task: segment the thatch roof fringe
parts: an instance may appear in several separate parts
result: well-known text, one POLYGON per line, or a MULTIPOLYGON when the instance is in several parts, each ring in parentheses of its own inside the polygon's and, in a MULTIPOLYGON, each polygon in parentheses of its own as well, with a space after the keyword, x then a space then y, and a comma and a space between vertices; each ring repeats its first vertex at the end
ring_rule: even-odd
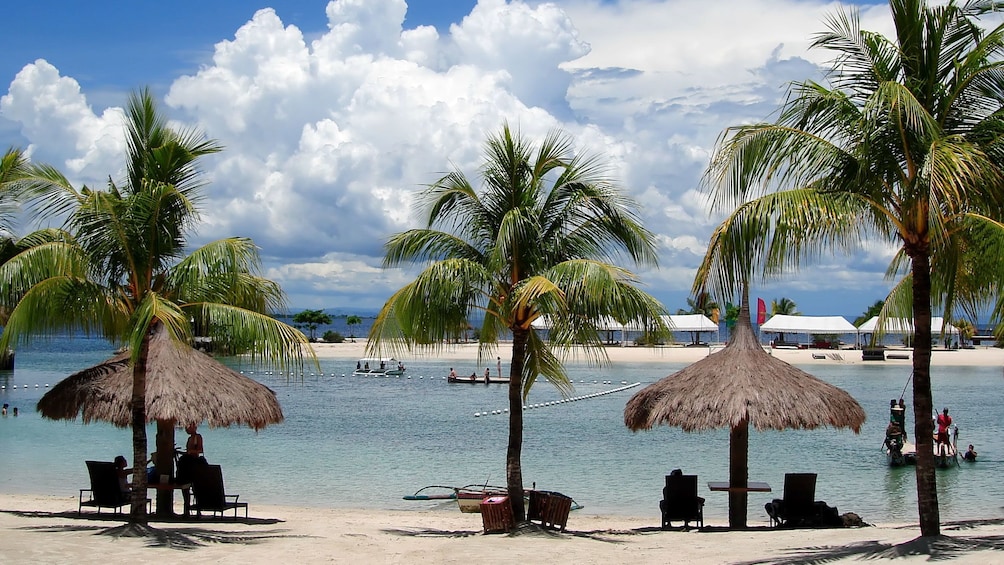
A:
POLYGON ((643 389, 630 399, 624 411, 625 423, 632 430, 648 429, 660 424, 696 431, 738 426, 745 420, 757 430, 810 429, 827 426, 836 428, 848 427, 858 433, 865 419, 864 411, 848 393, 778 359, 763 350, 752 329, 748 301, 744 299, 734 332, 725 348, 643 389))
MULTIPOLYGON (((236 372, 207 355, 190 347, 174 343, 163 329, 159 328, 152 337, 147 365, 146 410, 148 421, 173 421, 180 425, 207 423, 211 427, 224 427, 236 424, 247 425, 256 430, 283 421, 283 414, 274 392, 266 386, 236 372)), ((98 365, 73 374, 57 384, 41 398, 37 407, 44 417, 55 419, 75 419, 79 413, 83 422, 108 421, 119 427, 131 426, 132 367, 129 362, 129 352, 123 352, 98 365)))

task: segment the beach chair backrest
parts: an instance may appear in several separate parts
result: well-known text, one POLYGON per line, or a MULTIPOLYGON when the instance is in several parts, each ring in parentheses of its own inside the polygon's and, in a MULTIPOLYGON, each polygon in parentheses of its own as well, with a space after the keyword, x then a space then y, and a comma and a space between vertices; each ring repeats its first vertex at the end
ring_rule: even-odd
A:
POLYGON ((99 504, 111 506, 124 503, 126 498, 121 491, 116 468, 114 462, 96 461, 85 461, 88 470, 93 500, 99 504))
POLYGON ((221 465, 200 465, 196 467, 192 486, 198 506, 204 509, 221 509, 225 507, 225 493, 221 465))
POLYGON ((795 513, 808 511, 812 509, 814 503, 817 474, 813 473, 787 473, 785 475, 783 500, 786 511, 795 513))
POLYGON ((667 509, 672 509, 672 514, 680 513, 684 515, 692 515, 697 512, 699 508, 698 497, 698 475, 666 475, 666 484, 663 494, 667 509))

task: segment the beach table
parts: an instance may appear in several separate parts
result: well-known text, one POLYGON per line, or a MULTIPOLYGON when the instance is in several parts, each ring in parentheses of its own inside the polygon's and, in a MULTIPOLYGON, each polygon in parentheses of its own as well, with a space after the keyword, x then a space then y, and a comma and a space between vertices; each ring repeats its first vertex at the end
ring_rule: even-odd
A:
MULTIPOLYGON (((159 482, 155 483, 148 483, 146 488, 158 491, 155 515, 162 517, 171 517, 175 515, 173 509, 174 491, 179 490, 189 490, 191 487, 191 483, 159 482), (162 499, 159 493, 164 491, 170 491, 170 495, 169 499, 162 499)), ((185 515, 189 513, 187 506, 184 510, 185 515)))
POLYGON ((734 486, 730 485, 728 481, 708 481, 708 489, 712 491, 733 492, 771 492, 771 488, 768 483, 764 482, 749 481, 744 485, 740 485, 734 486))

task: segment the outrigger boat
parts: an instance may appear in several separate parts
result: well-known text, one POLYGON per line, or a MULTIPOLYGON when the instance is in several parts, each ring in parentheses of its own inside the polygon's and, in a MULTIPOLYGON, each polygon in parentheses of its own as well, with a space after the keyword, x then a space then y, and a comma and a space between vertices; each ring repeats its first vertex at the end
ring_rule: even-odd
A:
POLYGON ((377 377, 386 376, 398 376, 403 375, 405 371, 405 367, 403 363, 391 357, 387 358, 362 358, 357 361, 356 369, 352 373, 353 376, 373 376, 377 377))
MULTIPOLYGON (((904 440, 898 436, 887 436, 884 446, 889 465, 893 467, 916 464, 917 453, 915 445, 904 440)), ((949 468, 958 466, 957 437, 958 433, 956 427, 953 436, 953 442, 939 445, 935 440, 934 445, 934 463, 937 468, 949 468)))
POLYGON ((509 377, 499 377, 483 376, 479 377, 473 374, 469 376, 448 376, 447 379, 448 383, 459 384, 507 384, 511 381, 509 377))
MULTIPOLYGON (((464 513, 481 513, 481 502, 486 498, 494 496, 505 496, 509 493, 506 487, 475 484, 459 487, 455 487, 439 485, 432 485, 421 488, 412 495, 405 495, 402 499, 416 501, 445 500, 456 500, 460 511, 464 513)), ((577 510, 584 507, 572 500, 571 510, 577 510)), ((527 489, 524 492, 527 500, 534 489, 527 489)), ((561 494, 548 491, 539 491, 551 494, 561 494)))

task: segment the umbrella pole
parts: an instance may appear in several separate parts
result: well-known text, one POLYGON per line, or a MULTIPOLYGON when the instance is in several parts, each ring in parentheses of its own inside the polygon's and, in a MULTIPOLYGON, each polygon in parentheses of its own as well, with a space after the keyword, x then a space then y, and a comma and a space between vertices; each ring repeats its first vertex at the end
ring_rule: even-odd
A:
POLYGON ((729 490, 729 529, 743 529, 747 527, 747 515, 748 493, 745 489, 748 482, 748 420, 744 419, 741 423, 732 427, 730 433, 729 483, 733 490, 729 490))
MULTIPOLYGON (((155 465, 158 476, 163 475, 174 476, 175 420, 157 420, 156 443, 157 460, 155 465)), ((156 500, 156 515, 161 516, 173 516, 174 489, 157 489, 156 500)))

